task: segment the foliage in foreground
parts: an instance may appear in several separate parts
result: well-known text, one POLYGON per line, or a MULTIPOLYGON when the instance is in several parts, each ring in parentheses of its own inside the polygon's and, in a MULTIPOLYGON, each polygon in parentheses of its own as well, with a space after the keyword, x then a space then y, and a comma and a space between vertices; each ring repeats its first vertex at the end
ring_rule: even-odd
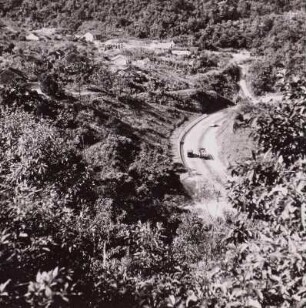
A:
MULTIPOLYGON (((54 127, 49 120, 38 118, 17 108, 1 108, 1 157, 1 191, 0 208, 1 230, 0 242, 1 274, 0 298, 2 307, 78 307, 204 307, 301 307, 306 296, 305 268, 306 264, 305 238, 301 228, 300 217, 302 206, 305 202, 305 112, 303 108, 305 100, 305 90, 301 80, 287 88, 289 103, 285 102, 276 107, 265 108, 257 114, 255 136, 259 143, 259 149, 250 160, 235 169, 236 178, 232 184, 230 197, 235 208, 241 213, 237 217, 229 216, 225 222, 206 223, 188 213, 173 213, 173 200, 164 201, 172 210, 164 212, 155 211, 154 223, 136 221, 130 217, 131 212, 118 211, 119 202, 124 202, 123 198, 115 202, 97 191, 97 180, 92 170, 77 150, 69 134, 63 130, 54 127), (167 229, 160 222, 167 221, 167 229)), ((153 170, 147 170, 149 178, 153 170)))
POLYGON ((244 286, 239 282, 240 287, 243 294, 251 289, 257 301, 264 307, 271 305, 279 307, 301 307, 305 305, 306 291, 305 270, 306 260, 305 229, 303 230, 301 221, 302 215, 305 210, 305 194, 306 190, 305 179, 306 158, 305 103, 306 95, 304 79, 296 79, 287 85, 285 101, 277 106, 265 106, 255 117, 253 122, 256 126, 254 136, 259 146, 252 159, 240 165, 232 171, 236 178, 231 184, 230 199, 235 208, 244 213, 258 225, 250 235, 252 239, 240 246, 239 265, 236 269, 238 277, 243 276, 244 286))

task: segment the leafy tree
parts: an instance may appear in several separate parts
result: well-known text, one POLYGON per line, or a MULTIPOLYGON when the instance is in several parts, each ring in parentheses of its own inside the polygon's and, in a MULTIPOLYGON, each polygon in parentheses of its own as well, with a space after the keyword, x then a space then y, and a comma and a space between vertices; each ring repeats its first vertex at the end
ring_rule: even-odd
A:
POLYGON ((302 79, 299 83, 289 84, 290 87, 288 97, 291 101, 286 101, 276 106, 272 106, 256 116, 256 129, 254 132, 254 138, 258 141, 259 147, 252 160, 240 165, 234 172, 236 174, 240 176, 241 181, 232 185, 232 202, 239 208, 248 212, 250 216, 277 221, 285 219, 284 223, 293 224, 299 227, 300 212, 303 201, 302 193, 304 189, 303 184, 301 180, 305 162, 305 113, 304 106, 305 95, 302 84, 302 79), (244 191, 243 195, 238 191, 242 189, 244 191))

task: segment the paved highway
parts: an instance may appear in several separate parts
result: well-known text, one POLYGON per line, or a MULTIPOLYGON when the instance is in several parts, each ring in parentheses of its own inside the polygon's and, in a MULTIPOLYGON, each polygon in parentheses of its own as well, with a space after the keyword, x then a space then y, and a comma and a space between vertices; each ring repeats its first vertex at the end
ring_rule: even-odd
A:
MULTIPOLYGON (((220 158, 220 148, 218 142, 218 137, 221 131, 225 129, 231 129, 226 121, 228 117, 229 109, 225 109, 220 111, 193 121, 185 128, 180 138, 181 144, 179 149, 182 162, 188 170, 188 173, 182 176, 182 183, 191 194, 195 202, 192 208, 196 208, 200 216, 207 217, 223 217, 225 208, 230 210, 230 206, 226 200, 226 184, 228 180, 228 176, 225 165, 220 158), (198 157, 188 157, 187 152, 191 150, 197 155, 200 147, 206 148, 207 152, 213 156, 213 159, 209 160, 202 159, 198 157)), ((243 96, 253 101, 254 97, 249 90, 246 82, 247 66, 245 63, 250 57, 249 52, 233 53, 231 62, 239 65, 241 72, 241 79, 239 85, 243 96)))
POLYGON ((182 176, 182 181, 186 188, 191 192, 193 196, 199 211, 204 215, 210 214, 212 216, 223 216, 223 209, 227 206, 226 199, 226 193, 225 186, 227 182, 227 174, 226 169, 219 155, 220 149, 218 143, 218 135, 224 127, 228 114, 228 108, 203 118, 200 121, 196 120, 186 128, 181 140, 182 140, 180 151, 181 158, 185 166, 188 170, 188 173, 182 176), (200 147, 206 148, 208 153, 212 155, 213 159, 206 160, 198 157, 188 157, 187 152, 191 150, 197 155, 200 147))

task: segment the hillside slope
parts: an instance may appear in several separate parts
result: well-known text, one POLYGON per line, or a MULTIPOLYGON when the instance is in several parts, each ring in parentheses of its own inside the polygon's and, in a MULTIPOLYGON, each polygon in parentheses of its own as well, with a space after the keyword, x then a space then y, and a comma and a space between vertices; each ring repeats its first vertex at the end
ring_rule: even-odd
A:
MULTIPOLYGON (((166 52, 145 53, 139 48, 135 50, 102 50, 91 42, 78 41, 65 34, 59 40, 57 34, 48 34, 51 38, 40 41, 30 41, 26 39, 28 29, 8 21, 0 37, 3 47, 0 54, 0 174, 1 180, 0 195, 1 245, 0 268, 2 288, 9 295, 0 300, 1 307, 20 307, 33 306, 38 300, 44 307, 48 302, 55 306, 98 307, 105 306, 122 307, 134 307, 139 301, 136 289, 148 278, 160 285, 161 279, 172 274, 180 263, 180 256, 167 258, 175 247, 173 243, 178 228, 189 215, 183 208, 188 197, 180 182, 177 171, 183 167, 172 164, 169 138, 172 131, 192 114, 219 109, 227 105, 229 100, 199 89, 189 89, 186 72, 171 65, 180 61, 179 57, 166 52), (121 280, 121 267, 128 281, 121 280), (147 250, 151 257, 147 258, 141 255, 147 250), (144 55, 148 64, 142 66, 144 55), (50 281, 50 287, 44 284, 46 280, 50 281), (130 59, 129 63, 121 60, 130 59), (149 70, 150 65, 156 69, 149 70), (42 270, 44 278, 40 279, 42 270)), ((189 279, 190 266, 186 263, 186 271, 182 272, 182 281, 189 279)), ((188 72, 190 57, 181 62, 188 72)), ((36 32, 39 38, 44 35, 36 32)))
POLYGON ((27 25, 35 29, 48 26, 65 29, 73 34, 80 33, 93 32, 98 38, 103 40, 115 36, 135 36, 141 38, 174 38, 177 43, 184 45, 197 46, 203 49, 233 48, 238 49, 246 48, 251 49, 259 58, 250 69, 253 89, 257 93, 277 91, 277 83, 280 75, 285 73, 301 72, 304 60, 303 47, 305 13, 302 0, 290 1, 212 1, 206 0, 148 1, 144 0, 134 1, 96 1, 92 0, 85 3, 81 1, 58 1, 50 3, 42 0, 38 1, 4 1, 0 7, 2 15, 13 19, 23 25, 27 25))
POLYGON ((35 1, 19 0, 21 1, 7 1, 3 2, 0 8, 5 15, 21 18, 28 18, 35 23, 57 23, 61 25, 81 24, 82 22, 91 20, 100 21, 104 24, 112 27, 125 28, 136 34, 143 36, 168 36, 172 37, 177 35, 194 33, 206 28, 208 24, 216 24, 243 19, 247 19, 272 14, 283 14, 284 12, 301 10, 303 6, 303 2, 299 0, 293 1, 254 1, 250 0, 246 1, 227 1, 193 0, 162 1, 156 0, 152 1, 146 0, 126 1, 100 1, 92 0, 84 2, 80 1, 62 1, 60 0, 49 3, 43 0, 35 1))
MULTIPOLYGON (((43 1, 1 0, 0 5, 2 16, 0 26, 0 306, 10 308, 39 307, 129 308, 160 307, 288 307, 301 308, 305 303, 305 233, 306 227, 305 188, 305 76, 299 77, 303 61, 303 20, 305 13, 300 11, 300 1, 127 1, 43 1), (245 108, 234 118, 225 118, 238 132, 252 131, 257 141, 257 149, 232 169, 233 181, 229 184, 231 204, 237 209, 237 215, 227 214, 223 220, 204 221, 183 208, 188 197, 179 180, 178 172, 185 172, 181 165, 172 163, 169 138, 172 131, 191 115, 214 111, 228 105, 232 100, 240 101, 245 108), (282 90, 284 99, 283 103, 250 105, 237 95, 240 69, 231 63, 229 51, 215 50, 223 47, 250 48, 257 62, 249 67, 254 93, 282 90), (141 37, 175 37, 163 42, 125 38, 127 33, 141 37), (87 41, 79 36, 94 29, 99 39, 87 41), (114 34, 117 40, 105 40, 114 34)), ((235 162, 237 142, 229 148, 235 157, 224 155, 225 159, 235 162)), ((207 138, 212 141, 216 136, 212 126, 207 138)), ((223 171, 216 180, 223 181, 223 171)))

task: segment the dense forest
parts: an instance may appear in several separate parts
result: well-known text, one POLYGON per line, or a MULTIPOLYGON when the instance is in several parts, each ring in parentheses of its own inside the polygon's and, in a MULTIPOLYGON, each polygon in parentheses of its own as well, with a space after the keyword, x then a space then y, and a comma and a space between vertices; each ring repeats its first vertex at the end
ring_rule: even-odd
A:
POLYGON ((281 1, 253 1, 249 0, 245 1, 240 1, 190 0, 162 1, 158 0, 150 1, 146 0, 132 1, 114 1, 92 0, 84 2, 76 0, 66 1, 59 0, 50 2, 42 0, 37 1, 25 0, 14 0, 2 2, 1 7, 3 15, 10 15, 16 18, 30 19, 33 26, 36 23, 52 23, 55 25, 69 26, 74 25, 77 21, 79 27, 81 22, 92 20, 97 21, 114 26, 127 28, 132 33, 145 36, 173 37, 179 35, 191 33, 194 34, 200 32, 209 26, 231 22, 238 21, 247 27, 250 19, 255 21, 255 27, 260 28, 264 31, 274 23, 267 23, 266 15, 271 15, 274 17, 282 15, 287 12, 291 12, 292 16, 290 18, 303 9, 303 4, 301 0, 289 1, 285 0, 281 1))
MULTIPOLYGON (((178 179, 181 167, 171 162, 169 140, 171 132, 187 118, 190 112, 208 112, 210 107, 194 99, 182 99, 169 93, 173 90, 185 90, 186 84, 171 83, 144 70, 130 68, 123 73, 112 72, 107 59, 96 59, 91 46, 76 47, 72 44, 61 49, 51 43, 26 46, 17 42, 23 33, 1 34, 0 54, 6 57, 5 68, 0 74, 0 307, 111 307, 115 308, 150 307, 247 307, 252 308, 285 307, 306 308, 306 219, 305 198, 306 194, 305 175, 306 161, 305 114, 306 86, 303 70, 305 17, 301 1, 225 1, 183 0, 50 1, 12 0, 0 2, 2 17, 30 28, 49 26, 61 28, 70 33, 96 29, 109 38, 120 29, 126 34, 142 38, 173 38, 176 42, 199 47, 200 55, 196 71, 209 66, 216 70, 220 59, 211 57, 203 50, 249 49, 255 57, 249 68, 250 81, 255 95, 278 90, 283 94, 283 100, 276 104, 243 104, 234 124, 236 130, 248 129, 257 145, 252 156, 231 168, 232 178, 228 188, 230 201, 238 214, 227 213, 225 220, 205 221, 183 208, 189 198, 178 179), (95 86, 96 96, 81 95, 87 85, 95 86), (38 82, 43 94, 32 89, 38 82)), ((239 69, 230 65, 211 75, 205 75, 197 84, 197 94, 210 98, 214 109, 220 109, 238 94, 239 69), (220 95, 215 100, 202 91, 212 91, 220 95)))

